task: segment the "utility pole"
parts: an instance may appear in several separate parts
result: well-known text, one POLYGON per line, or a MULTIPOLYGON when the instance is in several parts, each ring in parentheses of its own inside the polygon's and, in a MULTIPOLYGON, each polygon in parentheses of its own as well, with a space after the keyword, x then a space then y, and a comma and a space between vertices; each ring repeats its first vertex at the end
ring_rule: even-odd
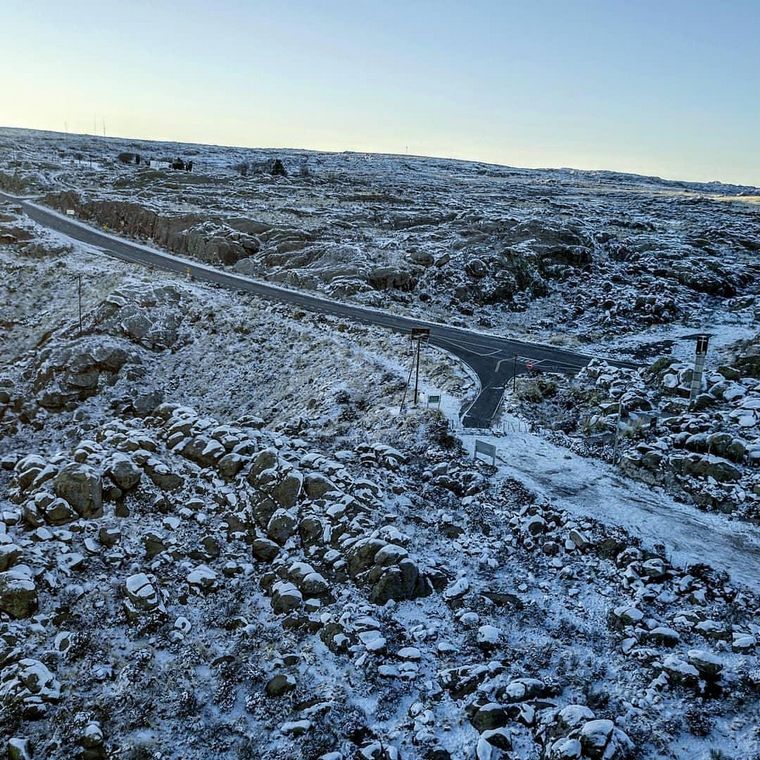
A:
POLYGON ((513 358, 513 393, 516 393, 516 388, 517 366, 517 356, 516 354, 513 358))
POLYGON ((696 343, 695 360, 690 392, 689 407, 692 408, 701 389, 701 384, 706 358, 710 336, 706 334, 701 334, 696 336, 696 343))
POLYGON ((79 323, 79 335, 81 338, 83 333, 82 322, 82 277, 81 272, 78 276, 78 301, 79 323))

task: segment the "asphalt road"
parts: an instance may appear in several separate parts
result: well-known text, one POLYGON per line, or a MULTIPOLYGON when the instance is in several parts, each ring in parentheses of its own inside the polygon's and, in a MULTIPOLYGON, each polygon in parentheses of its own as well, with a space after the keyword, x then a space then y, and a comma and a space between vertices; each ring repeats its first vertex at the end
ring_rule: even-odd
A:
POLYGON ((365 324, 380 326, 399 332, 410 332, 412 328, 428 328, 430 332, 429 342, 453 354, 471 367, 480 380, 481 392, 463 415, 462 423, 465 428, 489 428, 497 411, 506 387, 515 374, 529 371, 532 364, 537 369, 575 373, 589 362, 588 356, 542 344, 524 342, 500 336, 394 314, 390 312, 336 301, 252 279, 143 246, 98 230, 45 208, 31 201, 0 192, 0 199, 20 206, 31 219, 72 239, 97 247, 107 254, 125 261, 187 275, 231 289, 251 293, 264 298, 297 306, 310 311, 332 314, 365 324))

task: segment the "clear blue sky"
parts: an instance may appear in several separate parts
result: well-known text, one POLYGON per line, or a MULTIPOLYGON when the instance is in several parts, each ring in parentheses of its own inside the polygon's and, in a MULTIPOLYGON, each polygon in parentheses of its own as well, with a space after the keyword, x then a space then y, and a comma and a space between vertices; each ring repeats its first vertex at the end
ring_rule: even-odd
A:
POLYGON ((471 1, 253 0, 130 0, 2 0, 2 45, 0 49, 0 125, 92 132, 94 119, 112 135, 239 145, 412 153, 459 157, 516 165, 615 169, 676 178, 760 184, 760 0, 475 0, 471 1))

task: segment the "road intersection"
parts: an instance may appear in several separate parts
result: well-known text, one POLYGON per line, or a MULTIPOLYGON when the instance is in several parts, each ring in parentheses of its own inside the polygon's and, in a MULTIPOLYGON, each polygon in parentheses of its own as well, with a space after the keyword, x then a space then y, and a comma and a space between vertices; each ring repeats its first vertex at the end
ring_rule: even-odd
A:
POLYGON ((531 365, 542 370, 575 373, 587 364, 590 357, 553 346, 516 340, 497 335, 396 314, 391 312, 333 300, 314 294, 290 289, 213 267, 113 235, 47 208, 27 198, 21 198, 0 192, 0 200, 16 204, 34 221, 72 239, 98 248, 106 254, 125 261, 187 275, 231 289, 245 292, 312 311, 336 315, 365 324, 375 325, 396 331, 409 332, 413 328, 426 328, 430 330, 429 342, 461 359, 476 373, 481 386, 478 396, 463 414, 462 423, 465 428, 488 428, 497 414, 505 389, 515 373, 528 372, 531 365))

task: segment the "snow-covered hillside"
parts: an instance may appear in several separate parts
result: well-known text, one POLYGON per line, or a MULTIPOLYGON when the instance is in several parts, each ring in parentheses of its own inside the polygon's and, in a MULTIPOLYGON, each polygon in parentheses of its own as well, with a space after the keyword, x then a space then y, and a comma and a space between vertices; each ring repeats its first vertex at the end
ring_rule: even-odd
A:
POLYGON ((408 338, 140 268, 39 229, 10 204, 0 205, 0 747, 13 760, 271 758, 275 760, 653 760, 663 758, 754 760, 760 757, 760 636, 756 512, 756 375, 758 208, 745 189, 686 185, 620 175, 525 171, 429 159, 257 151, 121 141, 1 130, 3 187, 32 192, 117 230, 223 266, 381 306, 476 324, 513 324, 526 334, 646 353, 660 352, 705 309, 725 326, 723 344, 750 339, 709 367, 702 407, 687 419, 677 386, 688 381, 676 355, 641 373, 594 364, 574 381, 546 376, 520 381, 502 428, 487 438, 498 446, 497 467, 472 458, 473 434, 458 429, 459 410, 477 391, 466 368, 439 350, 422 351, 421 405, 399 412, 413 354, 408 338), (610 440, 599 442, 623 393, 684 418, 642 440, 622 438, 617 469, 608 466, 610 440), (124 151, 194 160, 193 172, 155 172, 115 161, 124 151), (676 471, 675 461, 724 458, 739 474, 726 485, 712 473, 676 471), (530 269, 532 279, 490 300, 484 294, 500 278, 530 269), (641 471, 652 450, 673 467, 652 485, 641 471), (629 290, 655 298, 625 312, 629 290), (290 176, 271 176, 273 157, 280 157, 290 176), (715 504, 724 492, 732 496, 733 516, 715 504), (441 410, 424 404, 428 394, 442 395, 441 410))
POLYGON ((459 161, 401 156, 251 150, 5 130, 0 131, 0 186, 41 195, 50 205, 75 211, 80 217, 136 238, 149 239, 172 250, 278 282, 378 306, 565 343, 604 343, 633 332, 640 344, 645 330, 658 342, 692 330, 730 325, 739 333, 760 287, 760 189, 724 185, 683 183, 605 172, 518 169, 459 161), (193 171, 153 170, 144 165, 150 159, 177 157, 193 161, 193 171), (117 156, 140 155, 140 165, 122 163, 117 156), (272 174, 278 158, 288 175, 272 174))

